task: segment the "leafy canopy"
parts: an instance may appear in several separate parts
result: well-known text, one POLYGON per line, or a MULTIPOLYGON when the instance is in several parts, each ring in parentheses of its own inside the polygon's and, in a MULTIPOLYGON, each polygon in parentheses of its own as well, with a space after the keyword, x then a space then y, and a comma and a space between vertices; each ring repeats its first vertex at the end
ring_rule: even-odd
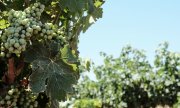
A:
MULTIPOLYGON (((99 66, 93 66, 93 71, 95 74, 97 79, 94 81, 90 79, 86 76, 83 76, 83 81, 79 82, 76 88, 76 95, 73 96, 74 100, 70 103, 74 105, 79 105, 84 103, 78 104, 79 100, 96 99, 100 100, 102 104, 100 108, 121 108, 126 107, 130 108, 143 107, 147 108, 151 107, 155 107, 158 105, 168 105, 171 107, 180 99, 178 99, 180 92, 180 72, 179 68, 180 64, 180 54, 175 52, 168 51, 168 43, 163 43, 157 48, 154 63, 153 65, 147 60, 144 51, 132 48, 131 46, 127 46, 123 48, 119 56, 120 57, 115 58, 111 55, 107 55, 106 53, 100 53, 104 58, 104 63, 99 66)), ((180 104, 178 103, 175 105, 177 106, 180 104)))
POLYGON ((81 32, 85 32, 95 21, 102 17, 103 10, 101 6, 103 5, 104 1, 102 0, 24 0, 0 0, 0 32, 1 54, 1 63, 3 62, 6 66, 0 69, 4 72, 0 77, 2 77, 2 81, 8 84, 13 84, 24 78, 29 80, 29 85, 26 85, 35 93, 45 93, 49 100, 50 98, 51 107, 58 107, 57 101, 66 100, 66 95, 73 92, 72 86, 77 83, 79 76, 79 53, 78 48, 79 36, 81 32), (7 80, 3 79, 7 77, 7 80))

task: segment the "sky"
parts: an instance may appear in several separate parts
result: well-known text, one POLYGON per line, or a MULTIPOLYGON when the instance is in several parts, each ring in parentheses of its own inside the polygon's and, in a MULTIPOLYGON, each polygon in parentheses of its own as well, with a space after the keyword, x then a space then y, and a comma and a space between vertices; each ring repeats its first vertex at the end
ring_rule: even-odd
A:
MULTIPOLYGON (((102 18, 98 20, 95 24, 90 27, 86 33, 82 34, 81 33, 79 46, 80 56, 84 58, 89 58, 98 65, 103 63, 102 57, 100 57, 99 52, 103 52, 114 55, 117 58, 123 46, 129 44, 135 48, 141 49, 145 50, 149 61, 153 61, 154 57, 154 52, 158 45, 159 44, 165 41, 169 42, 169 47, 171 51, 180 52, 180 0, 107 0, 103 6, 104 13, 102 18)), ((89 76, 94 77, 93 74, 89 76)))

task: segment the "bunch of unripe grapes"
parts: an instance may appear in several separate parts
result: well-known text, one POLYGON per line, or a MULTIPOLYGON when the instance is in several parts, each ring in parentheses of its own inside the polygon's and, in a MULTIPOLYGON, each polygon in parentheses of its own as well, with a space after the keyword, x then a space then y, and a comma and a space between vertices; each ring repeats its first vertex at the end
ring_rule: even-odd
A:
POLYGON ((65 37, 63 33, 63 30, 61 29, 56 29, 53 25, 52 23, 46 23, 42 25, 42 27, 40 35, 41 38, 46 40, 50 40, 55 39, 56 40, 60 40, 60 42, 62 45, 66 43, 65 37))
POLYGON ((56 32, 59 30, 54 28, 52 23, 47 23, 43 24, 40 20, 41 15, 44 10, 45 6, 39 3, 36 3, 31 6, 27 8, 23 11, 19 11, 11 10, 8 15, 8 20, 10 24, 10 26, 4 30, 3 31, 1 37, 2 42, 1 45, 1 51, 0 55, 3 57, 10 57, 12 53, 13 54, 20 55, 20 53, 26 50, 27 46, 33 44, 32 41, 33 40, 51 40, 54 38, 56 39, 60 37, 61 43, 65 43, 65 41, 63 38, 63 36, 58 36, 61 35, 56 32))
POLYGON ((38 102, 36 101, 37 97, 36 95, 31 92, 26 90, 25 88, 21 87, 22 88, 17 88, 13 86, 12 86, 5 96, 1 97, 0 98, 0 108, 2 107, 3 108, 37 108, 38 106, 38 102))
MULTIPOLYGON (((64 37, 64 39, 68 42, 72 41, 73 37, 74 39, 73 29, 73 25, 69 25, 71 26, 68 28, 68 30, 64 27, 63 27, 59 29, 58 28, 58 33, 59 35, 64 37)), ((61 38, 61 37, 60 36, 60 38, 61 38)))

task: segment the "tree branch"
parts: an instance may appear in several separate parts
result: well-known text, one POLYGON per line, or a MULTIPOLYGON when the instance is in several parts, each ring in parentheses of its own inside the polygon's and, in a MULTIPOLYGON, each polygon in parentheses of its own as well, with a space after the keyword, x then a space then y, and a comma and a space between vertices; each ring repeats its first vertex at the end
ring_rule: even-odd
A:
POLYGON ((14 83, 15 78, 20 75, 20 74, 22 71, 24 67, 24 61, 22 55, 20 58, 19 64, 18 62, 17 69, 14 62, 14 58, 9 58, 8 61, 8 68, 7 72, 5 72, 4 76, 2 78, 3 82, 10 84, 14 83))
POLYGON ((15 76, 15 69, 16 71, 14 64, 14 58, 12 57, 13 58, 9 58, 8 61, 8 72, 7 76, 8 80, 8 83, 11 84, 14 82, 15 76))

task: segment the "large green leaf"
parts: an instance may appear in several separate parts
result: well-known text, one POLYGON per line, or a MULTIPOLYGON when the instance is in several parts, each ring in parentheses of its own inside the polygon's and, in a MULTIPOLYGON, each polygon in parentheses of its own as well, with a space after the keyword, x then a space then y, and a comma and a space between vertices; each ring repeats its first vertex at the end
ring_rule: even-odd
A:
POLYGON ((30 63, 39 58, 42 57, 47 58, 45 57, 52 58, 56 57, 56 55, 57 55, 59 51, 61 46, 60 45, 59 43, 52 41, 51 42, 47 43, 49 42, 46 42, 46 45, 42 43, 34 42, 32 46, 31 45, 25 53, 25 62, 26 62, 30 63))
POLYGON ((95 9, 91 14, 95 21, 100 18, 102 18, 103 10, 102 8, 98 8, 96 7, 95 9))
POLYGON ((24 5, 25 1, 21 0, 3 0, 4 5, 5 4, 7 5, 5 5, 7 9, 13 9, 18 10, 22 10, 26 7, 24 5))
POLYGON ((72 12, 78 12, 83 10, 84 7, 85 9, 85 5, 87 1, 88 0, 60 0, 60 6, 63 8, 67 8, 72 12))
POLYGON ((4 29, 8 27, 9 25, 7 21, 2 19, 0 21, 0 29, 4 29))
POLYGON ((38 58, 37 60, 33 61, 32 66, 33 72, 31 76, 30 77, 30 84, 32 91, 36 92, 37 93, 41 92, 46 90, 47 95, 51 98, 53 99, 64 100, 66 95, 66 93, 72 92, 72 83, 73 85, 76 81, 76 79, 74 75, 73 70, 70 66, 66 64, 61 60, 54 60, 47 58, 41 57, 43 58, 38 58), (46 85, 46 79, 47 81, 47 88, 46 85))
POLYGON ((94 22, 90 22, 90 18, 92 18, 92 16, 91 15, 87 15, 87 16, 83 18, 82 23, 83 21, 83 33, 85 33, 88 29, 93 23, 94 22))
POLYGON ((74 70, 73 69, 70 65, 65 63, 58 55, 58 51, 59 47, 58 47, 57 43, 52 43, 52 42, 48 44, 41 44, 43 43, 38 44, 38 43, 32 46, 26 51, 25 56, 25 60, 28 62, 33 62, 31 63, 32 67, 32 73, 30 77, 30 88, 31 88, 33 92, 38 93, 45 91, 48 97, 53 100, 63 100, 66 98, 66 94, 72 92, 72 85, 76 83, 76 79, 74 70))
POLYGON ((73 50, 71 50, 69 45, 65 45, 65 46, 61 51, 61 57, 67 61, 69 63, 78 63, 77 58, 73 50))

